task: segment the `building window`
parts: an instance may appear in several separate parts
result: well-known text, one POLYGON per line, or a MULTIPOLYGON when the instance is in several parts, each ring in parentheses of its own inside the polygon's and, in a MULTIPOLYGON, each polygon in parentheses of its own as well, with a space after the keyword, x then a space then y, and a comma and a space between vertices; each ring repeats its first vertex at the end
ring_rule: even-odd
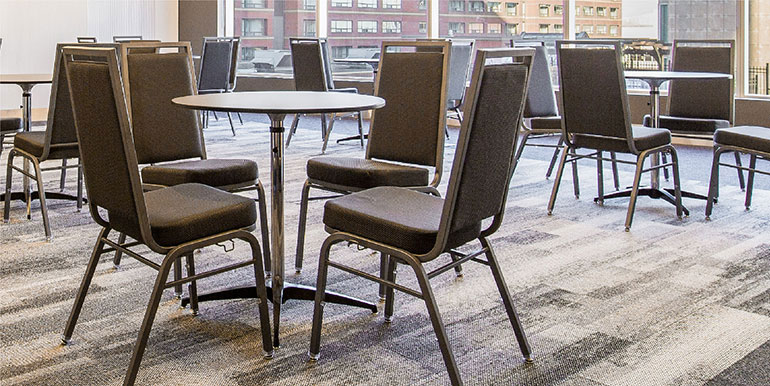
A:
POLYGON ((421 10, 426 10, 427 8, 427 0, 418 0, 418 9, 421 10))
POLYGON ((469 33, 474 34, 483 34, 484 32, 484 24, 482 23, 469 23, 469 33))
POLYGON ((401 0, 383 0, 383 8, 392 9, 400 9, 401 7, 401 0))
POLYGON ((449 34, 451 35, 464 34, 465 32, 465 23, 461 22, 449 22, 449 34))
POLYGON ((501 24, 499 23, 489 23, 487 26, 489 35, 490 34, 501 34, 502 28, 501 24))
POLYGON ((607 15, 607 8, 605 7, 598 7, 596 8, 597 16, 606 17, 607 15))
POLYGON ((563 6, 561 5, 554 5, 554 14, 557 15, 563 15, 563 6))
POLYGON ((330 27, 330 32, 335 33, 349 33, 353 31, 352 26, 352 21, 348 20, 332 20, 330 27))
POLYGON ((485 9, 483 1, 471 1, 469 4, 469 10, 473 12, 477 12, 482 13, 486 10, 485 9))
POLYGON ((383 21, 382 24, 382 32, 385 33, 401 33, 401 21, 383 21))
POLYGON ((241 52, 240 59, 242 61, 250 61, 255 58, 257 49, 259 48, 255 47, 242 47, 240 51, 241 52))
POLYGON ((464 1, 456 1, 454 0, 449 2, 449 10, 451 11, 455 11, 460 12, 464 11, 464 1))
POLYGON ((514 23, 507 23, 506 26, 506 31, 507 35, 511 36, 519 34, 518 33, 518 24, 514 23))
POLYGON ((576 16, 580 16, 582 11, 582 7, 580 6, 576 6, 576 16))
POLYGON ((613 36, 618 36, 618 26, 616 25, 611 25, 610 28, 610 35, 613 36))
POLYGON ((487 2, 487 11, 493 13, 499 13, 501 8, 500 6, 500 2, 487 2))
POLYGON ((332 58, 344 58, 348 57, 349 50, 353 47, 350 46, 332 46, 331 48, 331 52, 332 58))
POLYGON ((427 22, 419 22, 418 27, 418 32, 421 33, 427 33, 427 22))
POLYGON ((267 7, 266 0, 243 0, 242 4, 244 9, 245 8, 258 8, 262 9, 267 7))
POLYGON ((346 7, 348 8, 352 7, 352 0, 331 0, 331 7, 346 7))
POLYGON ((554 24, 554 32, 558 33, 562 33, 563 31, 563 24, 554 24))
POLYGON ((578 24, 576 24, 575 27, 575 32, 578 33, 582 32, 582 26, 578 24))
POLYGON ((617 19, 618 17, 618 8, 610 8, 610 17, 613 19, 617 19))
POLYGON ((506 3, 506 11, 507 15, 515 16, 517 13, 518 3, 506 3))
POLYGON ((308 37, 314 37, 316 32, 316 21, 314 20, 303 20, 303 36, 308 37))
POLYGON ((250 37, 265 36, 266 32, 267 19, 260 19, 244 18, 242 22, 242 32, 241 36, 246 37, 250 37))
POLYGON ((377 33, 377 28, 378 24, 377 21, 358 21, 357 24, 357 29, 358 33, 377 33))
POLYGON ((542 33, 548 33, 549 31, 549 24, 539 24, 539 32, 542 33))
POLYGON ((608 31, 607 25, 598 25, 597 28, 597 34, 602 35, 606 35, 608 31))
POLYGON ((593 16, 594 14, 594 8, 589 6, 585 6, 584 8, 583 6, 583 14, 586 16, 593 16))
POLYGON ((303 0, 303 8, 306 10, 315 10, 316 8, 316 0, 303 0))
POLYGON ((539 7, 539 16, 542 17, 547 17, 549 16, 550 6, 547 4, 540 4, 539 7))
POLYGON ((593 34, 594 30, 594 26, 592 25, 583 25, 583 31, 589 34, 593 34))
POLYGON ((377 0, 358 0, 357 4, 358 8, 377 8, 377 0))

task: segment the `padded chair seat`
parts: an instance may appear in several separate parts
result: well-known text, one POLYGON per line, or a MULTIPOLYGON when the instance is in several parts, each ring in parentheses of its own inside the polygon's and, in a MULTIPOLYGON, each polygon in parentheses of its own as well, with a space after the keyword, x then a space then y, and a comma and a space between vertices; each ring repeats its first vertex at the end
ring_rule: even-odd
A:
POLYGON ((244 159, 206 159, 204 160, 193 160, 166 164, 146 166, 141 171, 143 183, 167 186, 172 186, 187 183, 197 183, 217 187, 223 187, 257 182, 258 176, 258 168, 256 162, 244 159))
POLYGON ((307 174, 308 178, 334 184, 365 189, 380 186, 394 186, 407 187, 428 185, 429 171, 425 168, 360 158, 324 157, 316 157, 309 160, 307 164, 307 174))
MULTIPOLYGON (((15 135, 13 144, 15 148, 22 150, 36 157, 40 157, 43 155, 46 131, 31 131, 29 132, 22 132, 15 135)), ((75 158, 79 157, 79 151, 77 142, 72 144, 62 145, 52 145, 49 154, 48 159, 54 159, 75 158)))
POLYGON ((531 130, 536 131, 561 132, 562 128, 561 123, 561 116, 551 116, 549 117, 535 117, 528 119, 528 126, 531 130))
POLYGON ((14 118, 11 117, 7 118, 0 118, 0 134, 6 134, 20 131, 22 128, 22 118, 14 118))
MULTIPOLYGON (((713 134, 717 129, 730 127, 730 122, 726 120, 677 117, 661 115, 660 120, 660 127, 666 128, 672 132, 676 133, 691 134, 713 134)), ((652 125, 651 116, 645 115, 643 125, 650 128, 652 125)))
MULTIPOLYGON (((632 131, 636 148, 638 151, 642 151, 670 144, 671 142, 671 134, 669 130, 665 129, 656 129, 642 126, 634 125, 632 131)), ((577 147, 602 150, 605 151, 630 152, 626 139, 612 138, 589 135, 575 134, 573 137, 573 142, 577 147)))
POLYGON ((739 126, 735 127, 722 129, 717 130, 714 135, 714 143, 718 145, 723 145, 740 147, 763 152, 770 153, 770 128, 757 126, 739 126))
POLYGON ((256 205, 253 199, 229 193, 201 184, 183 184, 151 191, 144 194, 150 226, 154 239, 162 246, 173 246, 211 235, 233 230, 251 227, 256 223, 256 205))
MULTIPOLYGON (((430 251, 434 245, 438 233, 444 201, 442 198, 408 189, 395 187, 377 187, 330 200, 325 203, 323 222, 329 228, 350 233, 403 249, 414 254, 424 254, 430 251)), ((450 234, 448 248, 459 246, 480 236, 481 222, 461 231, 450 234)))

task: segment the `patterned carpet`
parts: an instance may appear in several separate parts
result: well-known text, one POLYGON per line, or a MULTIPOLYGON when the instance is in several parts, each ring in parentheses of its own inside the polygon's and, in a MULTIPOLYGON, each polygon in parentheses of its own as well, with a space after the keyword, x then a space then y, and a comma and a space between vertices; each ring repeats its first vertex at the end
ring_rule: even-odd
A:
MULTIPOLYGON (((678 221, 673 208, 662 201, 640 198, 631 232, 622 231, 628 200, 611 200, 601 207, 591 201, 596 188, 595 167, 585 161, 581 166, 581 197, 577 201, 570 190, 571 173, 566 174, 553 216, 545 215, 552 182, 543 178, 550 154, 533 150, 525 154, 512 183, 503 227, 492 239, 535 355, 534 364, 524 364, 488 268, 467 263, 463 279, 447 272, 433 280, 434 289, 464 381, 468 384, 587 385, 753 385, 770 383, 770 245, 770 190, 756 189, 753 210, 744 212, 742 195, 732 176, 724 177, 721 197, 711 222, 705 222, 703 201, 685 200, 693 215, 678 221)), ((282 345, 271 361, 262 359, 257 309, 253 301, 239 300, 203 303, 198 317, 178 307, 171 290, 165 292, 137 381, 142 384, 278 384, 283 385, 444 384, 449 382, 424 304, 408 295, 397 295, 395 321, 385 325, 381 314, 329 304, 326 308, 320 361, 312 365, 306 361, 313 303, 291 300, 282 307, 282 345)), ((38 205, 33 203, 33 220, 26 221, 22 202, 13 202, 11 223, 0 227, 0 385, 120 384, 126 369, 156 273, 128 257, 117 272, 107 257, 97 270, 70 347, 58 343, 98 230, 86 210, 78 214, 72 202, 49 201, 54 242, 45 243, 38 205)), ((319 153, 321 143, 316 119, 308 118, 286 152, 286 240, 287 272, 292 272, 300 192, 306 159, 319 153)), ((269 174, 267 130, 263 120, 238 127, 234 138, 223 120, 206 132, 209 157, 249 157, 258 161, 264 178, 269 174)), ((311 201, 308 225, 305 271, 286 280, 314 285, 318 251, 325 234, 321 224, 323 201, 311 201)), ((376 285, 331 269, 329 289, 372 300, 376 299, 376 285)), ((343 246, 332 249, 336 259, 375 273, 379 259, 369 251, 343 246)), ((200 281, 199 292, 254 282, 248 268, 200 281)), ((227 254, 218 248, 204 249, 196 259, 200 270, 249 253, 244 244, 227 254)), ((363 150, 354 142, 330 145, 327 155, 362 156, 363 150)), ((690 190, 705 192, 708 181, 683 175, 683 186, 690 190)), ((407 267, 400 267, 399 282, 413 287, 417 284, 407 267)), ((622 184, 630 184, 632 169, 621 167, 622 184)), ((709 149, 692 150, 700 161, 709 160, 709 149)), ((57 175, 49 173, 48 188, 57 189, 57 175)), ((446 160, 450 160, 454 147, 448 146, 446 160)), ((74 190, 74 178, 68 179, 68 190, 74 190)))

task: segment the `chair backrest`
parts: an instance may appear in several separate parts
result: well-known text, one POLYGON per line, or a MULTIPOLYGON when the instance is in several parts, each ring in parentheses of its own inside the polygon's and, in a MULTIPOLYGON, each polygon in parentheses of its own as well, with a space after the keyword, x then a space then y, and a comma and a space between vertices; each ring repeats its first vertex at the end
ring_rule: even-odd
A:
POLYGON ((322 58, 323 62, 325 79, 327 87, 327 90, 334 90, 335 88, 332 71, 331 62, 328 43, 328 39, 320 39, 321 49, 322 58))
POLYGON ((118 43, 122 43, 136 41, 140 41, 144 38, 140 35, 116 35, 114 36, 113 37, 113 42, 118 43))
POLYGON ((195 81, 190 42, 143 43, 136 42, 121 45, 122 55, 122 72, 137 158, 140 164, 162 162, 193 158, 205 158, 205 147, 198 113, 192 110, 181 108, 173 104, 171 100, 176 97, 196 94, 195 81), (154 48, 154 53, 134 53, 136 48, 154 48))
POLYGON ((63 62, 66 70, 81 156, 86 185, 88 191, 90 212, 95 221, 104 227, 108 226, 144 242, 156 252, 161 248, 152 240, 131 133, 115 48, 88 48, 68 47, 63 50, 63 62), (100 208, 106 210, 109 220, 105 220, 99 212, 100 208))
POLYGON ((295 89, 298 91, 329 91, 329 84, 327 80, 327 72, 324 60, 324 47, 322 44, 323 39, 311 38, 290 38, 290 44, 292 59, 293 75, 295 83, 295 89))
POLYGON ((466 86, 468 78, 475 41, 473 40, 464 40, 452 39, 451 43, 449 69, 449 76, 447 90, 447 100, 450 101, 462 101, 466 91, 466 86))
POLYGON ((231 64, 230 69, 229 84, 228 91, 232 91, 235 89, 237 80, 238 61, 240 56, 240 37, 231 37, 232 45, 231 64))
POLYGON ((522 48, 527 47, 535 50, 530 77, 524 113, 524 118, 541 117, 551 117, 559 115, 557 102, 553 88, 552 77, 548 57, 547 48, 542 41, 517 42, 515 48, 522 48))
POLYGON ((451 233, 480 227, 481 220, 494 218, 490 226, 480 234, 487 235, 497 230, 502 219, 510 180, 512 174, 518 131, 526 98, 527 87, 534 51, 530 48, 503 48, 499 49, 479 49, 476 55, 472 80, 465 106, 465 118, 462 124, 453 163, 437 239, 433 249, 426 257, 430 259, 444 251, 451 233), (509 59, 502 63, 499 59, 509 59))
POLYGON ((444 143, 444 128, 446 116, 446 94, 447 88, 450 45, 448 41, 413 42, 403 41, 383 41, 375 88, 375 94, 387 101, 386 106, 373 112, 366 157, 372 159, 380 159, 436 167, 433 186, 437 185, 441 175, 444 143))
POLYGON ((232 38, 204 38, 203 43, 200 62, 200 69, 198 79, 198 90, 201 92, 226 92, 230 87, 230 82, 233 46, 232 38))
POLYGON ((559 70, 562 127, 566 134, 563 138, 570 143, 569 134, 581 134, 625 139, 629 147, 629 152, 637 154, 632 137, 630 115, 621 55, 622 50, 620 41, 599 41, 582 40, 578 41, 557 41, 556 45, 559 70))
MULTIPOLYGON (((734 87, 735 81, 731 79, 708 79, 704 80, 674 80, 669 83, 668 114, 672 116, 694 118, 717 119, 726 120, 733 124, 734 118, 734 87)), ((708 40, 704 41, 684 40, 675 40, 672 49, 673 54, 671 67, 671 71, 689 71, 722 73, 735 75, 735 40, 708 40)))
POLYGON ((95 43, 97 42, 97 38, 96 37, 84 36, 79 36, 76 38, 78 43, 95 43))

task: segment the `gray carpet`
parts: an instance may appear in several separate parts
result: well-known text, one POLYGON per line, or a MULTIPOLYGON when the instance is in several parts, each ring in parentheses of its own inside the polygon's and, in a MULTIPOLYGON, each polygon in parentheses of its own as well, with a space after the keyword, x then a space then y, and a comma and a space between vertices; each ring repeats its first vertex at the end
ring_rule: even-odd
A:
MULTIPOLYGON (((770 383, 766 364, 770 355, 770 239, 770 190, 758 184, 752 210, 746 212, 734 175, 724 173, 721 197, 710 223, 703 218, 704 201, 685 200, 693 215, 678 221, 673 207, 659 200, 640 198, 630 234, 622 230, 628 200, 611 200, 601 207, 591 201, 596 185, 594 164, 581 164, 581 199, 573 197, 567 172, 553 217, 544 211, 553 182, 543 178, 550 154, 546 150, 526 152, 512 183, 503 227, 492 239, 535 355, 535 364, 524 364, 488 268, 468 263, 462 280, 447 272, 433 280, 434 289, 464 381, 469 384, 672 385, 688 384, 751 385, 770 383)), ((311 365, 306 361, 313 303, 293 300, 283 305, 281 345, 272 360, 262 360, 257 310, 253 301, 239 300, 204 303, 197 318, 177 306, 169 289, 164 295, 138 378, 140 384, 444 384, 449 382, 423 303, 406 295, 397 295, 395 321, 384 325, 381 314, 334 305, 326 306, 320 362, 311 365)), ((49 208, 55 241, 46 244, 37 204, 33 204, 33 220, 26 221, 22 202, 13 202, 11 223, 0 226, 0 384, 119 384, 123 379, 154 279, 154 271, 128 258, 117 272, 107 258, 99 265, 70 347, 59 346, 59 340, 98 230, 86 210, 78 214, 72 202, 51 201, 49 208)), ((306 159, 319 153, 321 143, 317 119, 308 118, 286 152, 286 272, 292 272, 300 192, 306 159)), ((233 138, 224 120, 206 131, 209 157, 244 157, 258 160, 263 177, 269 176, 268 137, 264 117, 246 117, 249 121, 233 138)), ((314 285, 318 250, 325 235, 321 223, 323 201, 310 203, 306 251, 306 271, 287 280, 314 285)), ((707 183, 703 173, 688 175, 687 169, 707 170, 711 162, 709 149, 683 150, 683 187, 705 193, 707 183)), ((374 300, 376 285, 331 269, 329 289, 374 300)), ((369 251, 339 245, 332 251, 336 259, 375 273, 379 259, 369 251)), ((200 281, 199 292, 254 282, 248 268, 200 281)), ((200 270, 249 253, 242 243, 234 251, 225 255, 220 248, 205 248, 196 259, 200 270)), ((362 156, 363 150, 354 142, 330 145, 328 155, 362 156)), ((413 287, 417 284, 407 267, 400 267, 399 282, 413 287)), ((628 165, 620 170, 623 184, 629 184, 633 173, 628 165)), ((351 131, 348 123, 336 126, 336 138, 351 131)), ((47 188, 58 189, 57 175, 49 173, 47 188)), ((605 172, 607 191, 611 187, 609 167, 605 172)), ((446 160, 451 160, 454 146, 448 146, 446 160)), ((74 190, 74 178, 68 179, 68 190, 74 190)))

